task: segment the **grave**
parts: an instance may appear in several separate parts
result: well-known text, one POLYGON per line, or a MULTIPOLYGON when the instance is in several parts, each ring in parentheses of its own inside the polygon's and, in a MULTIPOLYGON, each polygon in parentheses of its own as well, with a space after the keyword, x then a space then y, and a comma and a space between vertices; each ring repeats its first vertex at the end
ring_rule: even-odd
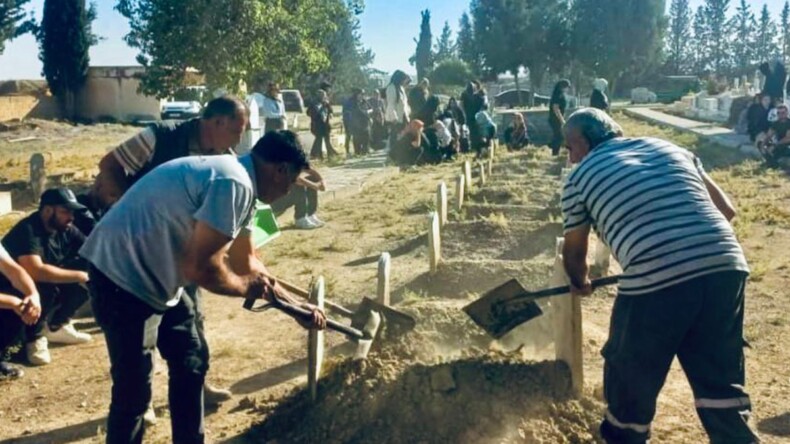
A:
POLYGON ((47 176, 46 175, 44 154, 36 153, 30 157, 30 185, 33 196, 33 199, 36 203, 45 189, 47 176))
POLYGON ((390 305, 390 284, 391 262, 391 255, 387 252, 383 252, 378 260, 377 283, 377 301, 382 304, 386 305, 390 305))

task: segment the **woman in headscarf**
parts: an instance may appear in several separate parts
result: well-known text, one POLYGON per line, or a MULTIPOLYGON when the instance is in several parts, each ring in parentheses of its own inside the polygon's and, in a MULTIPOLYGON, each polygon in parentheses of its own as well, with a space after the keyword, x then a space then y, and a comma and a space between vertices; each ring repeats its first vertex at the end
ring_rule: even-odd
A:
POLYGON ((461 103, 466 119, 466 123, 469 133, 469 148, 476 151, 481 149, 482 139, 475 118, 478 112, 482 111, 484 106, 484 101, 485 95, 478 95, 479 82, 473 81, 468 83, 466 89, 461 96, 461 103))
POLYGON ((393 74, 390 82, 386 88, 386 106, 385 119, 389 128, 390 134, 390 146, 392 147, 401 131, 409 121, 410 111, 406 95, 405 88, 411 81, 410 77, 401 70, 396 70, 393 74))
POLYGON ((424 153, 430 151, 431 147, 429 142, 423 133, 424 125, 422 121, 416 119, 409 122, 398 135, 389 154, 395 163, 400 166, 411 166, 420 162, 424 153))
POLYGON ((590 105, 592 108, 596 108, 608 113, 610 107, 609 100, 605 92, 608 86, 608 82, 604 79, 600 78, 593 81, 593 91, 590 98, 590 105))
POLYGON ((566 96, 571 85, 568 80, 562 79, 556 83, 549 103, 549 124, 553 132, 553 137, 550 145, 553 155, 557 156, 564 143, 562 128, 565 122, 564 116, 568 103, 566 96))
POLYGON ((317 100, 308 109, 308 114, 311 119, 311 125, 310 129, 315 139, 311 149, 310 157, 314 159, 323 159, 323 152, 322 147, 324 142, 326 143, 327 155, 331 158, 338 154, 331 145, 331 128, 330 121, 332 114, 332 110, 326 91, 318 89, 317 100))
POLYGON ((520 112, 513 115, 513 119, 511 124, 505 131, 504 137, 508 150, 519 150, 529 145, 530 142, 524 117, 520 112))

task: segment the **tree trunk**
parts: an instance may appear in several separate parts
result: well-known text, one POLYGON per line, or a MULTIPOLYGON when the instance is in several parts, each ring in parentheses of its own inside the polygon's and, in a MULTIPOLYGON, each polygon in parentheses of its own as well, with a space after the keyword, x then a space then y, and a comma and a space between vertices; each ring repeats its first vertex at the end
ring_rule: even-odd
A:
POLYGON ((518 107, 521 107, 523 103, 519 83, 518 69, 517 68, 514 72, 514 76, 515 86, 517 94, 517 99, 518 107))

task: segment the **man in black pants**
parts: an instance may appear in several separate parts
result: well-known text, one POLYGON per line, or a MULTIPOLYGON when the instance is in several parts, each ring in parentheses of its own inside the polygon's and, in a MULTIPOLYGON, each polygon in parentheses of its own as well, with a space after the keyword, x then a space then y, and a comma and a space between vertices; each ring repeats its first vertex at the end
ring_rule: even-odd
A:
MULTIPOLYGON (((104 211, 111 206, 124 194, 126 190, 152 170, 167 161, 188 156, 227 154, 232 146, 238 145, 248 121, 249 113, 245 103, 237 98, 225 96, 211 100, 204 110, 202 117, 179 123, 171 122, 164 122, 151 126, 125 142, 103 157, 99 165, 100 172, 93 187, 93 196, 84 196, 85 202, 96 200, 104 211)), ((205 356, 209 356, 208 344, 205 339, 199 289, 193 286, 186 289, 186 297, 192 299, 190 306, 196 310, 198 331, 203 344, 205 356)), ((228 390, 218 389, 206 384, 205 391, 207 404, 214 405, 230 399, 231 394, 228 390)), ((91 225, 88 221, 78 225, 91 225)), ((152 417, 153 409, 147 416, 152 417)))
POLYGON ((72 225, 75 211, 80 211, 85 208, 77 202, 73 193, 67 188, 47 189, 41 196, 39 209, 15 225, 2 240, 3 245, 15 262, 19 263, 36 284, 41 295, 42 315, 36 323, 27 327, 25 348, 28 360, 32 365, 45 365, 52 362, 47 343, 76 344, 91 341, 91 335, 76 330, 71 321, 72 316, 89 299, 85 285, 88 281, 87 264, 77 254, 85 239, 84 235, 72 225))
POLYGON ((0 243, 0 381, 22 377, 24 373, 20 368, 6 362, 9 347, 24 333, 25 326, 35 325, 39 320, 41 313, 41 304, 40 297, 33 281, 24 269, 13 260, 3 246, 0 243))
POLYGON ((650 437, 650 426, 656 411, 656 400, 676 355, 694 392, 696 410, 712 443, 749 444, 759 441, 747 424, 751 409, 750 399, 745 390, 743 326, 745 283, 750 269, 729 222, 736 213, 726 194, 709 178, 696 155, 671 143, 654 139, 623 139, 621 127, 601 110, 587 108, 574 113, 563 127, 572 163, 578 164, 565 181, 562 200, 565 240, 563 251, 564 264, 575 295, 591 294, 586 258, 590 230, 593 226, 611 249, 623 269, 612 314, 609 338, 602 351, 604 358, 604 394, 608 405, 600 430, 607 443, 645 443, 650 437))

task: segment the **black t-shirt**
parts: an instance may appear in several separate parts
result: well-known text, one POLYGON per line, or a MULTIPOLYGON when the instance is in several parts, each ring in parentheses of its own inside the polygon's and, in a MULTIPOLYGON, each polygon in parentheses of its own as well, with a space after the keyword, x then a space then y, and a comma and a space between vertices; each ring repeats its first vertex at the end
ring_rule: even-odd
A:
POLYGON ((553 110, 554 105, 558 105, 559 107, 560 114, 564 115, 567 107, 567 100, 564 94, 552 96, 549 105, 549 121, 552 122, 557 123, 559 122, 553 110))
POLYGON ((2 239, 2 243, 12 258, 17 262, 21 256, 34 255, 40 256, 45 264, 69 268, 64 266, 80 261, 78 253, 85 240, 85 236, 75 227, 71 225, 63 232, 48 233, 44 227, 38 210, 16 224, 2 239))
POLYGON ((782 140, 790 129, 790 119, 788 119, 783 121, 779 120, 772 123, 771 126, 778 140, 782 140))

